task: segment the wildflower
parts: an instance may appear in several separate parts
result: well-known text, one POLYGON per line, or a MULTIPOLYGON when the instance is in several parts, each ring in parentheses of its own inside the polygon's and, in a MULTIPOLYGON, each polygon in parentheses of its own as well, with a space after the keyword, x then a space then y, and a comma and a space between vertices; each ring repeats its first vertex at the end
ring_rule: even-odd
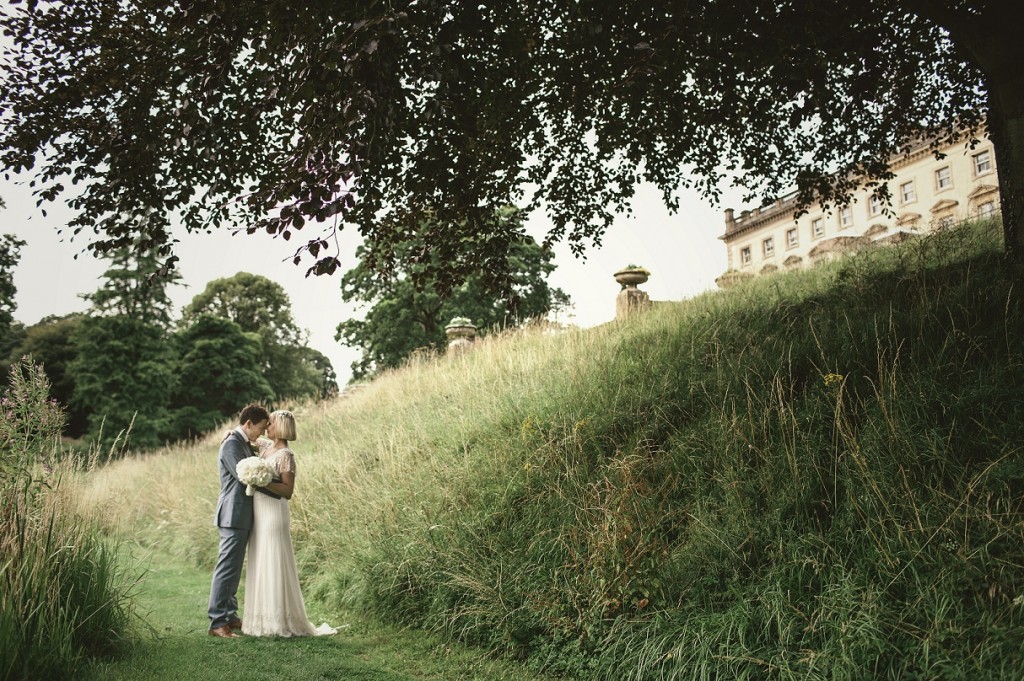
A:
POLYGON ((574 435, 578 435, 580 431, 586 427, 588 423, 588 419, 584 418, 576 422, 573 427, 573 431, 574 435))
POLYGON ((533 418, 529 416, 527 416, 522 423, 520 428, 521 436, 525 437, 531 433, 532 431, 536 429, 537 425, 533 418))
POLYGON ((843 382, 845 378, 844 376, 839 374, 831 372, 823 376, 823 382, 827 388, 831 388, 837 386, 843 382))

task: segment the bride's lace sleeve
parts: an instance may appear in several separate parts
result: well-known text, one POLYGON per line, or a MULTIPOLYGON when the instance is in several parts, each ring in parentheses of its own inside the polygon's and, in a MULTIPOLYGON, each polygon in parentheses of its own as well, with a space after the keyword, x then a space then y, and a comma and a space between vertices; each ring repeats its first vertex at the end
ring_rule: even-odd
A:
POLYGON ((280 454, 278 462, 278 472, 281 473, 289 472, 294 474, 296 470, 294 455, 290 449, 286 449, 280 454))

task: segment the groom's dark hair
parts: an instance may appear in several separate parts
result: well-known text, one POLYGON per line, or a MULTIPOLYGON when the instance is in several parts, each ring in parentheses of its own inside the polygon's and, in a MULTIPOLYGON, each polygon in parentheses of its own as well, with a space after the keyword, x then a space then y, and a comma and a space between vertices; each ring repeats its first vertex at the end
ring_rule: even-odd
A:
POLYGON ((257 404, 250 404, 242 409, 239 418, 239 424, 243 425, 247 422, 257 423, 265 420, 269 420, 269 413, 265 408, 257 404))

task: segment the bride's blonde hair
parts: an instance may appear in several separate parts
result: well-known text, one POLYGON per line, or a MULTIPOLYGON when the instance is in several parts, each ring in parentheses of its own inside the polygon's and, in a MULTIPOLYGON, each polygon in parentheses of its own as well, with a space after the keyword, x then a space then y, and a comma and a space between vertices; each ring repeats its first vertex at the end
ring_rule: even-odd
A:
POLYGON ((283 410, 279 410, 271 413, 271 420, 276 424, 277 428, 275 434, 277 438, 292 441, 297 438, 297 434, 294 416, 291 411, 283 410))

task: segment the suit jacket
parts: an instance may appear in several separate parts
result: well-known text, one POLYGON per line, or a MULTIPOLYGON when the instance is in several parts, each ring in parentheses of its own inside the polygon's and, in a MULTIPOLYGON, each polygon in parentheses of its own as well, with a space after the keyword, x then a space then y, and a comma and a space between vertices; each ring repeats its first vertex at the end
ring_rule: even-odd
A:
POLYGON ((253 522, 253 499, 245 494, 246 485, 239 481, 236 470, 238 462, 245 458, 254 454, 248 440, 239 430, 235 429, 221 442, 218 461, 221 489, 215 515, 215 523, 216 527, 247 529, 251 529, 253 522))

